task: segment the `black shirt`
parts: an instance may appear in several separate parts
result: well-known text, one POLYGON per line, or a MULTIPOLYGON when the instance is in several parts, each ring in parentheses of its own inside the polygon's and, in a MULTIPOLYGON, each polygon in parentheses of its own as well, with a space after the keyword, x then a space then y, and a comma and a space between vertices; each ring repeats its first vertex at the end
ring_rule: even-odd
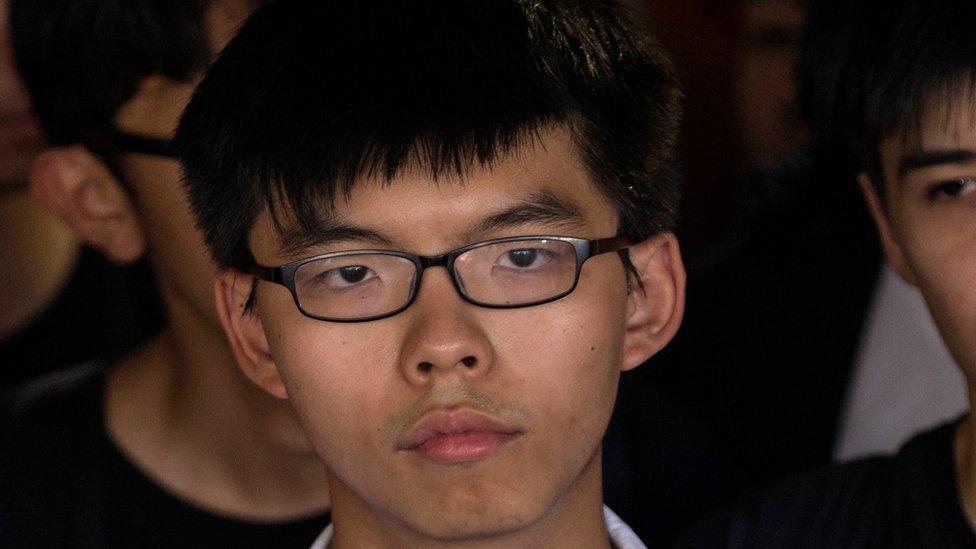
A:
POLYGON ((0 463, 0 547, 295 547, 308 548, 330 519, 327 514, 282 524, 258 524, 217 515, 192 507, 156 485, 123 456, 104 431, 103 401, 105 367, 92 363, 54 375, 8 395, 2 401, 0 463))
POLYGON ((83 248, 70 279, 53 302, 24 328, 0 340, 0 390, 12 387, 55 370, 96 359, 117 360, 144 342, 162 326, 164 317, 160 301, 151 275, 145 260, 129 266, 120 266, 112 263, 91 248, 83 248))
POLYGON ((713 518, 682 544, 691 547, 764 548, 795 547, 799 548, 938 547, 976 547, 976 537, 963 512, 954 474, 953 435, 957 421, 917 436, 905 445, 896 456, 870 458, 818 471, 778 485, 756 496, 745 499, 731 511, 713 518))

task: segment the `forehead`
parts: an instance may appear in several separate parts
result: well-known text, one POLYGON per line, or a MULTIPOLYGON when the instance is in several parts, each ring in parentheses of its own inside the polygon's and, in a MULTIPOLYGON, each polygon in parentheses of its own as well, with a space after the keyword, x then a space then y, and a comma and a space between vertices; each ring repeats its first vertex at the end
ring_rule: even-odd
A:
MULTIPOLYGON (((357 181, 348 194, 320 205, 317 220, 323 225, 338 223, 373 230, 390 236, 398 243, 416 245, 423 242, 437 242, 443 245, 463 244, 466 237, 474 238, 484 220, 494 214, 524 205, 540 205, 544 208, 527 209, 528 217, 518 218, 526 224, 534 222, 530 215, 546 208, 577 210, 580 218, 579 229, 588 224, 602 232, 616 230, 617 217, 611 202, 593 182, 567 128, 558 127, 538 131, 537 136, 486 166, 473 164, 460 171, 433 177, 428 169, 415 163, 408 165, 390 179, 368 178, 357 181)), ((268 212, 261 214, 252 233, 252 243, 256 233, 278 224, 273 240, 277 249, 292 246, 287 240, 304 231, 292 208, 276 206, 273 220, 268 212)))

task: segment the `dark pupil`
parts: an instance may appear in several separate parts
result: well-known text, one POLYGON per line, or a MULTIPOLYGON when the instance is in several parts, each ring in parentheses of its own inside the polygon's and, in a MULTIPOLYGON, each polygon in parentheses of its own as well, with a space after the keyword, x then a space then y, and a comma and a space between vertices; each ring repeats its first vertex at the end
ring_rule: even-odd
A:
POLYGON ((340 268, 340 275, 343 279, 345 281, 349 283, 361 282, 369 270, 363 266, 349 266, 340 268))
POLYGON ((516 267, 529 267, 537 258, 537 250, 531 249, 521 249, 519 250, 515 250, 508 252, 509 257, 511 261, 516 267))

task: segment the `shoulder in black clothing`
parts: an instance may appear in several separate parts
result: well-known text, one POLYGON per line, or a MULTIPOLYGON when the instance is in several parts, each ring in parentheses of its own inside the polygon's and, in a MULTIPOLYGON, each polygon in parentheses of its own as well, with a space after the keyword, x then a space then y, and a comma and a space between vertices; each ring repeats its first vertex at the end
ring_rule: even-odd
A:
POLYGON ((269 524, 255 523, 220 515, 190 505, 164 489, 147 476, 111 442, 104 428, 103 397, 108 367, 105 363, 91 363, 51 375, 0 397, 0 548, 66 547, 308 547, 329 520, 327 513, 288 522, 269 524))
POLYGON ((779 484, 742 501, 730 511, 714 516, 681 543, 682 547, 767 548, 795 547, 802 548, 936 547, 976 547, 976 537, 963 512, 956 487, 953 460, 954 422, 917 436, 904 446, 896 456, 870 458, 817 471, 779 484))
POLYGON ((656 377, 661 387, 715 434, 750 488, 765 485, 830 463, 847 387, 881 261, 876 233, 852 174, 844 166, 836 165, 827 152, 814 148, 758 177, 747 192, 747 218, 737 236, 689 268, 686 310, 681 329, 673 341, 636 374, 656 377))
POLYGON ((644 538, 667 544, 711 510, 730 503, 746 492, 829 463, 865 317, 881 262, 876 233, 849 167, 839 162, 826 146, 815 146, 757 176, 743 194, 745 217, 735 237, 709 253, 689 262, 687 304, 681 329, 671 343, 645 365, 622 376, 620 397, 604 445, 607 501, 644 538))
POLYGON ((5 547, 24 547, 43 541, 39 546, 64 546, 77 537, 76 533, 89 520, 86 514, 99 512, 95 500, 99 492, 91 488, 99 474, 95 442, 103 428, 101 406, 106 367, 102 363, 93 362, 49 375, 20 388, 9 391, 3 396, 0 443, 0 522, 4 527, 0 540, 5 547))

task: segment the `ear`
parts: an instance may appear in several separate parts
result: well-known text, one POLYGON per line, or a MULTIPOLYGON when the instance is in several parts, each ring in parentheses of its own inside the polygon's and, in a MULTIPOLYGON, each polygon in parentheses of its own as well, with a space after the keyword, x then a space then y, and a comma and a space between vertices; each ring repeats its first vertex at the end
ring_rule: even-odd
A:
POLYGON ((130 263, 140 258, 145 251, 145 238, 133 205, 123 187, 101 160, 81 145, 49 149, 36 158, 29 172, 29 187, 32 197, 46 209, 58 217, 70 227, 78 239, 101 251, 112 260, 119 263, 130 263))
POLYGON ((882 200, 878 193, 877 188, 869 176, 862 171, 858 176, 858 183, 878 232, 882 247, 888 262, 907 283, 917 285, 916 277, 912 272, 897 241, 894 237, 892 228, 882 200))
POLYGON ((631 247, 629 251, 630 261, 637 273, 636 277, 631 273, 631 288, 628 300, 628 316, 625 338, 622 370, 628 370, 637 367, 659 351, 674 337, 681 323, 684 311, 685 301, 686 275, 676 237, 669 232, 651 238, 631 247))
POLYGON ((287 399, 288 395, 271 354, 265 333, 260 318, 252 311, 245 310, 253 287, 255 278, 232 269, 224 269, 219 273, 215 283, 215 292, 216 308, 238 366, 251 381, 269 393, 281 399, 287 399))

